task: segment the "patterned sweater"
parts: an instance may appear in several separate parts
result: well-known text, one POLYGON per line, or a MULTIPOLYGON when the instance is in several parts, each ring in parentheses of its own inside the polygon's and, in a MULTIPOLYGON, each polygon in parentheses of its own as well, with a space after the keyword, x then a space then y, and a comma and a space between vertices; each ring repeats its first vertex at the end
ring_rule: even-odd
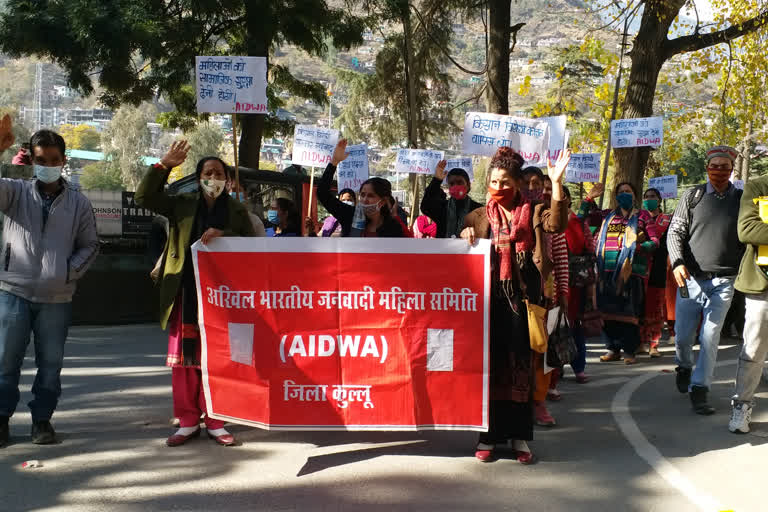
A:
MULTIPOLYGON (((615 269, 619 254, 624 241, 624 235, 629 219, 618 212, 612 219, 608 228, 604 247, 599 246, 601 227, 595 231, 594 239, 597 252, 603 251, 605 264, 603 269, 607 273, 612 273, 615 269)), ((647 231, 646 227, 651 220, 649 212, 640 209, 638 223, 638 237, 645 235, 645 241, 639 244, 632 263, 632 274, 640 277, 647 278, 649 272, 650 256, 659 246, 658 232, 654 230, 647 231)), ((599 208, 594 201, 587 199, 582 202, 578 215, 581 218, 587 218, 599 208)), ((614 210, 607 209, 601 212, 602 219, 606 219, 614 210)))

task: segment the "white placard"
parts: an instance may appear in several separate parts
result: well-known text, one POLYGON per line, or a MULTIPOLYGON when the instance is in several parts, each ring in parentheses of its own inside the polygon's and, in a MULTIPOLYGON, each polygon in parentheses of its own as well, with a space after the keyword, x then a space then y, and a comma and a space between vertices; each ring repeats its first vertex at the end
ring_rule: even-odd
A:
POLYGON ((460 158, 449 159, 447 160, 446 171, 449 171, 454 168, 460 168, 466 171, 469 176, 471 182, 474 180, 473 167, 472 157, 458 157, 460 158))
POLYGON ((315 167, 325 167, 331 160, 334 149, 338 141, 339 135, 338 130, 331 130, 310 125, 295 125, 294 140, 292 155, 292 162, 294 165, 315 167))
POLYGON ((267 114, 267 66, 265 57, 197 56, 195 69, 197 89, 197 112, 202 113, 246 113, 267 114))
POLYGON ((649 188, 655 188, 661 193, 662 199, 672 199, 678 197, 678 176, 676 175, 671 175, 654 178, 649 178, 649 188))
POLYGON ((649 118, 642 118, 615 120, 611 122, 611 143, 614 148, 618 148, 641 147, 645 146, 658 147, 662 145, 663 141, 663 117, 651 117, 649 118))
POLYGON ((566 182, 575 183, 598 182, 600 179, 600 174, 601 154, 596 153, 592 154, 572 154, 571 159, 566 171, 566 182))
POLYGON ((549 149, 550 129, 549 125, 546 121, 513 117, 487 113, 471 112, 465 114, 465 123, 463 137, 462 153, 470 155, 493 156, 499 147, 505 146, 510 147, 522 155, 526 162, 533 164, 538 163, 545 159, 549 149))
POLYGON ((339 191, 346 188, 352 189, 357 193, 361 186, 369 177, 369 163, 366 144, 348 145, 346 150, 348 157, 340 163, 337 172, 337 187, 339 191))
POLYGON ((438 162, 444 159, 444 151, 416 149, 400 149, 398 152, 395 167, 395 173, 420 174, 432 175, 435 171, 438 162))
MULTIPOLYGON (((548 156, 554 163, 562 151, 566 148, 569 135, 566 129, 566 121, 567 119, 565 115, 559 116, 537 118, 537 120, 547 122, 550 128, 550 133, 548 149, 548 156)), ((545 155, 537 164, 545 166, 547 163, 545 155)))

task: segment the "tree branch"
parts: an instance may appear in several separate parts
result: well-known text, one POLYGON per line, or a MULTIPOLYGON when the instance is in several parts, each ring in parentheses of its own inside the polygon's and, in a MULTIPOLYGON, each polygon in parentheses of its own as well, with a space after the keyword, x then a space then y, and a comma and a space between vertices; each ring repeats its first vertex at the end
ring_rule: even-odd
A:
POLYGON ((682 53, 693 52, 719 44, 728 42, 738 38, 748 33, 753 32, 767 25, 768 23, 768 10, 766 10, 755 17, 722 30, 703 34, 702 33, 679 37, 668 41, 664 45, 663 51, 665 60, 682 53))
POLYGON ((449 52, 433 35, 429 29, 420 12, 414 4, 410 4, 410 7, 417 16, 426 33, 436 47, 459 69, 465 73, 472 75, 482 75, 486 73, 488 68, 487 60, 483 70, 479 71, 474 71, 464 67, 460 64, 451 56, 449 52))

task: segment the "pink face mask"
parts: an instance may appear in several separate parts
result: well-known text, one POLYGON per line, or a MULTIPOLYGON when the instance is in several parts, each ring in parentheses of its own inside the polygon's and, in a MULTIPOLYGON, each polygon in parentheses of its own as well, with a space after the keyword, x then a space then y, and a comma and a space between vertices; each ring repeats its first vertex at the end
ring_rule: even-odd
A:
POLYGON ((463 200, 467 195, 467 187, 463 185, 454 185, 449 188, 449 196, 456 200, 463 200))

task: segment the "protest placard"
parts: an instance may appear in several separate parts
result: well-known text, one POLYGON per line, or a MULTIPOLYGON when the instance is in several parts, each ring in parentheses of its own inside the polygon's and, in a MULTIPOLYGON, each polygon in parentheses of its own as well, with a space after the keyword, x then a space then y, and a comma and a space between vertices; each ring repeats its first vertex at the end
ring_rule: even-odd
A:
POLYGON ((642 118, 615 120, 611 122, 611 143, 614 148, 623 148, 649 146, 654 147, 658 147, 662 145, 663 141, 663 117, 651 117, 649 118, 642 118))
POLYGON ((294 138, 292 156, 292 162, 294 165, 315 167, 324 167, 331 162, 333 151, 338 141, 339 135, 338 130, 331 130, 310 125, 295 125, 294 138))
POLYGON ((377 240, 332 238, 306 239, 220 238, 205 246, 197 242, 193 247, 202 351, 203 388, 209 417, 270 429, 311 430, 415 430, 426 429, 486 431, 488 426, 490 243, 486 239, 471 247, 462 240, 377 240))
POLYGON ((265 57, 198 56, 197 55, 195 69, 197 89, 197 112, 202 113, 246 113, 267 114, 267 97, 266 93, 267 79, 267 66, 265 57))
POLYGON ((533 164, 544 166, 547 164, 547 157, 555 162, 562 152, 567 146, 568 136, 566 128, 566 123, 567 119, 565 115, 560 116, 536 118, 536 120, 548 122, 550 133, 548 149, 548 153, 537 162, 530 162, 533 164))
POLYGON ((649 178, 649 188, 655 188, 661 193, 662 199, 668 199, 677 198, 678 194, 678 178, 676 174, 654 178, 649 178))
POLYGON ((474 180, 473 167, 472 157, 458 157, 460 158, 447 159, 446 172, 447 172, 454 168, 459 168, 465 170, 469 176, 471 182, 474 180))
POLYGON ((357 193, 362 185, 369 177, 369 163, 366 144, 348 145, 346 151, 349 156, 345 160, 341 162, 337 170, 337 189, 340 191, 346 188, 352 189, 357 193))
POLYGON ((566 182, 575 183, 598 182, 600 179, 600 172, 601 156, 598 152, 593 154, 572 154, 569 164, 566 171, 566 182))
POLYGON ((432 175, 435 171, 438 162, 444 159, 444 151, 417 149, 399 149, 395 165, 395 173, 420 174, 432 175))
POLYGON ((550 128, 548 122, 541 120, 520 118, 487 113, 471 112, 465 114, 465 123, 463 135, 462 153, 469 155, 493 156, 499 147, 505 146, 510 147, 522 155, 526 162, 533 163, 538 163, 545 160, 549 150, 550 128))

